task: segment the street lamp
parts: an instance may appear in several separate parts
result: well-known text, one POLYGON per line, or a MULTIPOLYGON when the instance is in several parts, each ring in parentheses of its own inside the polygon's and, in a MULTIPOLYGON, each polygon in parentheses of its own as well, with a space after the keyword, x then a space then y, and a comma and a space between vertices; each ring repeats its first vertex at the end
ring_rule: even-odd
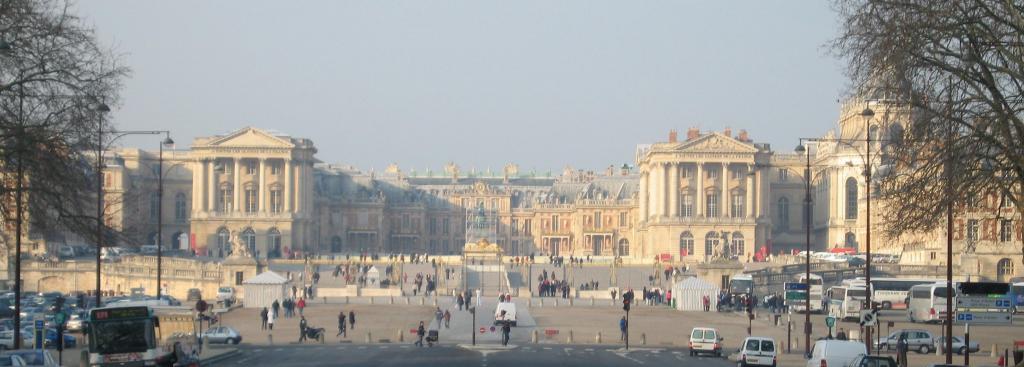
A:
MULTIPOLYGON (((866 248, 865 277, 865 284, 867 288, 866 297, 866 306, 869 310, 873 308, 872 299, 871 272, 871 189, 872 184, 871 147, 872 134, 870 122, 875 112, 868 107, 866 107, 860 114, 865 119, 866 135, 866 160, 864 173, 866 180, 866 248)), ((865 326, 865 342, 867 354, 870 355, 872 350, 872 326, 865 326)))
POLYGON ((103 231, 103 168, 104 164, 103 153, 103 125, 104 115, 110 111, 110 107, 105 104, 101 103, 95 108, 99 115, 97 126, 96 187, 97 192, 96 239, 96 307, 102 306, 101 285, 101 279, 103 231))
POLYGON ((159 146, 158 171, 158 204, 157 227, 157 275, 156 294, 157 300, 161 300, 162 288, 161 276, 162 274, 162 217, 163 211, 162 209, 164 189, 163 184, 163 152, 164 148, 173 149, 174 142, 169 136, 169 132, 165 132, 165 138, 159 146))
POLYGON ((811 216, 811 200, 810 153, 809 149, 805 146, 802 140, 800 144, 796 147, 795 152, 806 156, 806 166, 804 175, 805 185, 805 198, 804 200, 806 240, 806 245, 805 254, 806 258, 805 271, 805 282, 808 290, 806 302, 804 331, 805 337, 805 354, 810 355, 810 338, 811 332, 810 311, 810 299, 809 295, 810 285, 810 254, 811 250, 810 246, 811 216))

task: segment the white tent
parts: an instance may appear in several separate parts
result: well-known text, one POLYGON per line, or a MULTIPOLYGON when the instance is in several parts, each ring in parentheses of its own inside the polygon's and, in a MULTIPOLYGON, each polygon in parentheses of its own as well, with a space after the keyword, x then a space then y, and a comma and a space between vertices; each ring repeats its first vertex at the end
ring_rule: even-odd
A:
POLYGON ((243 281, 244 297, 243 304, 245 308, 255 308, 270 307, 275 300, 282 302, 288 295, 288 285, 289 281, 284 277, 272 271, 266 271, 251 279, 243 281))
POLYGON ((676 309, 684 311, 703 311, 703 300, 704 296, 708 296, 713 308, 720 288, 713 284, 696 277, 689 277, 674 284, 672 288, 672 297, 676 302, 676 309))

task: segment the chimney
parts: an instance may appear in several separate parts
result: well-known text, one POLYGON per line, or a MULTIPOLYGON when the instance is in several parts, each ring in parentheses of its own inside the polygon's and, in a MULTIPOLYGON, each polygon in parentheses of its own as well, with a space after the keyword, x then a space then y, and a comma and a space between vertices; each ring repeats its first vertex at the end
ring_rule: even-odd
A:
POLYGON ((746 130, 740 130, 738 137, 738 140, 745 142, 749 142, 749 138, 748 133, 746 130))
POLYGON ((731 138, 732 136, 732 129, 728 127, 726 127, 723 131, 723 135, 724 135, 731 138))
POLYGON ((669 143, 676 143, 678 139, 677 140, 678 132, 674 129, 673 129, 669 131, 669 143))
POLYGON ((700 136, 700 132, 699 128, 693 127, 692 127, 688 129, 687 134, 687 139, 688 141, 693 140, 699 137, 700 136))
POLYGON ((621 168, 621 175, 623 176, 627 176, 629 173, 630 169, 629 165, 624 163, 621 168))
POLYGON ((615 165, 609 165, 606 170, 606 176, 610 176, 608 177, 614 176, 615 165))

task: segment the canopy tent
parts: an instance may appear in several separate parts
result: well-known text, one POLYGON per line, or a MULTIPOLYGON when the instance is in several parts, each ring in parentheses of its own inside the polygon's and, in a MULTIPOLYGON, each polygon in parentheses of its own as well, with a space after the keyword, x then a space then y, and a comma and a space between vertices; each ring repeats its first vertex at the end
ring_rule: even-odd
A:
POLYGON ((243 282, 244 295, 243 304, 245 308, 255 308, 270 307, 274 301, 282 302, 288 296, 288 279, 272 271, 267 271, 243 282))
POLYGON ((688 311, 703 311, 703 298, 707 296, 713 307, 720 289, 713 284, 696 277, 688 277, 685 279, 675 283, 672 287, 672 297, 676 302, 675 306, 677 310, 688 311))

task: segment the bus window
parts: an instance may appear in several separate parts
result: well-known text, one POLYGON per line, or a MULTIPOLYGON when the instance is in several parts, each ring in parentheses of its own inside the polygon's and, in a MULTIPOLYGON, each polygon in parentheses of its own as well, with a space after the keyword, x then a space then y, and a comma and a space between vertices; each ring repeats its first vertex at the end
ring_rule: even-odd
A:
POLYGON ((945 298, 949 298, 949 293, 947 288, 945 287, 936 287, 933 292, 933 295, 937 297, 945 298))

